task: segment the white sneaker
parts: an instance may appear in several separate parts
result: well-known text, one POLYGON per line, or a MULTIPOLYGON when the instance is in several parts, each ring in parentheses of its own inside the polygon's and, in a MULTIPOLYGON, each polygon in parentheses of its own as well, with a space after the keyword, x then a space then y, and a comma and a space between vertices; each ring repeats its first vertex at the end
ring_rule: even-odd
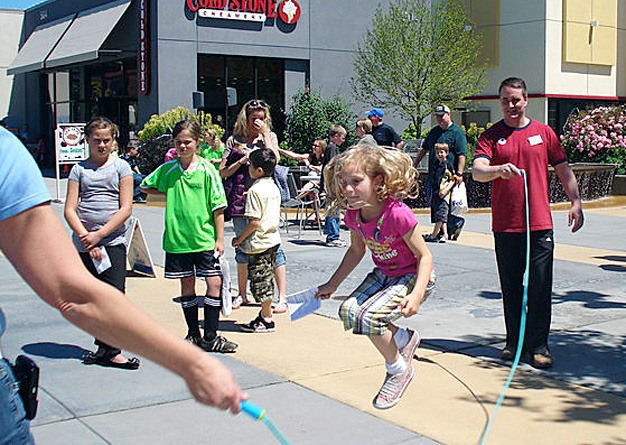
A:
POLYGON ((326 242, 326 246, 333 247, 346 247, 347 245, 348 244, 344 241, 340 239, 337 239, 332 241, 326 242))
POLYGON ((399 401, 415 374, 415 370, 411 364, 407 362, 407 369, 402 373, 396 375, 386 374, 385 380, 381 388, 373 401, 373 406, 378 409, 387 409, 396 405, 399 401))

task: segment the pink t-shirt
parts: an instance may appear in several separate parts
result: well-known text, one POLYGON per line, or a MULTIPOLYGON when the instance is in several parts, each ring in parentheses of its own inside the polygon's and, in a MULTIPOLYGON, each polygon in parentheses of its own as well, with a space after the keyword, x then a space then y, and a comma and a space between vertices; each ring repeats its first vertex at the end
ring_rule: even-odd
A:
POLYGON ((402 237, 416 227, 418 223, 411 209, 405 204, 393 199, 388 199, 380 215, 368 222, 363 222, 360 216, 360 210, 347 210, 344 219, 345 224, 362 238, 371 252, 373 261, 383 274, 389 276, 400 276, 416 273, 417 259, 402 237))

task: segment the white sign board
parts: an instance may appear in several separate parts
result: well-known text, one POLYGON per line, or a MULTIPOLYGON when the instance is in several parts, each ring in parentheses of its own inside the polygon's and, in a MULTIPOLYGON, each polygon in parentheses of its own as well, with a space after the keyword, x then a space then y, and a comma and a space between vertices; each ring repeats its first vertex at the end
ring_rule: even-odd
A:
POLYGON ((154 269, 154 265, 150 254, 138 219, 131 216, 130 221, 129 228, 126 233, 126 236, 128 248, 127 259, 130 269, 135 273, 155 278, 156 274, 154 269))
POLYGON ((55 143, 57 155, 57 160, 58 164, 75 163, 87 159, 87 145, 85 141, 84 130, 85 123, 57 123, 57 127, 55 133, 55 143))

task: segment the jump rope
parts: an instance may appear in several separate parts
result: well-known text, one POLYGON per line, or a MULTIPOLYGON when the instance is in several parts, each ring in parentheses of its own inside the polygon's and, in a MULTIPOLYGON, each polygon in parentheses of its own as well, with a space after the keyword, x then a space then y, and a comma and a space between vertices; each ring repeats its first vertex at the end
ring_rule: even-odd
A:
POLYGON ((529 214, 528 189, 526 173, 524 170, 520 170, 523 178, 524 190, 525 213, 526 233, 526 255, 525 270, 523 278, 523 292, 522 307, 519 334, 518 345, 515 357, 512 366, 505 384, 499 395, 488 422, 484 429, 478 445, 483 445, 487 443, 487 439, 500 408, 504 400, 506 392, 510 386, 518 366, 520 360, 525 333, 526 321, 527 316, 526 309, 528 298, 530 255, 530 237, 529 214))
MULTIPOLYGON (((525 270, 523 278, 523 296, 518 345, 513 363, 507 379, 500 393, 488 422, 484 429, 478 445, 486 445, 488 437, 504 399, 507 391, 512 381, 520 361, 525 333, 526 321, 526 309, 528 298, 529 272, 530 258, 530 237, 529 214, 528 189, 526 173, 524 170, 520 170, 523 179, 524 191, 526 234, 526 253, 525 270)), ((243 401, 240 408, 253 419, 264 423, 269 430, 281 445, 291 445, 281 432, 266 415, 265 409, 248 401, 243 401)))

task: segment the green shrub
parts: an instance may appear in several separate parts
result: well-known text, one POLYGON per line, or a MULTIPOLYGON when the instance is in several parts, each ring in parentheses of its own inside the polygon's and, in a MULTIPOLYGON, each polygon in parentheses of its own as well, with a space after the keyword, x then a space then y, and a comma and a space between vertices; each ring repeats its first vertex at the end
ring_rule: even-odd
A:
POLYGON ((354 125, 354 116, 349 103, 339 96, 335 96, 329 99, 324 99, 320 93, 306 89, 296 93, 291 99, 291 103, 286 118, 285 141, 290 149, 299 153, 306 153, 310 152, 312 142, 317 138, 327 140, 329 127, 333 124, 342 125, 349 133, 344 148, 350 145, 355 139, 354 132, 350 132, 354 125))
POLYGON ((139 160, 139 166, 142 173, 148 174, 154 170, 163 163, 164 156, 168 149, 173 147, 172 131, 177 122, 188 119, 194 119, 198 121, 202 129, 202 132, 210 128, 215 130, 219 138, 222 138, 225 130, 218 125, 213 123, 211 115, 202 111, 195 113, 186 108, 181 106, 165 112, 160 115, 152 115, 150 119, 138 133, 141 143, 140 147, 141 153, 139 160))

